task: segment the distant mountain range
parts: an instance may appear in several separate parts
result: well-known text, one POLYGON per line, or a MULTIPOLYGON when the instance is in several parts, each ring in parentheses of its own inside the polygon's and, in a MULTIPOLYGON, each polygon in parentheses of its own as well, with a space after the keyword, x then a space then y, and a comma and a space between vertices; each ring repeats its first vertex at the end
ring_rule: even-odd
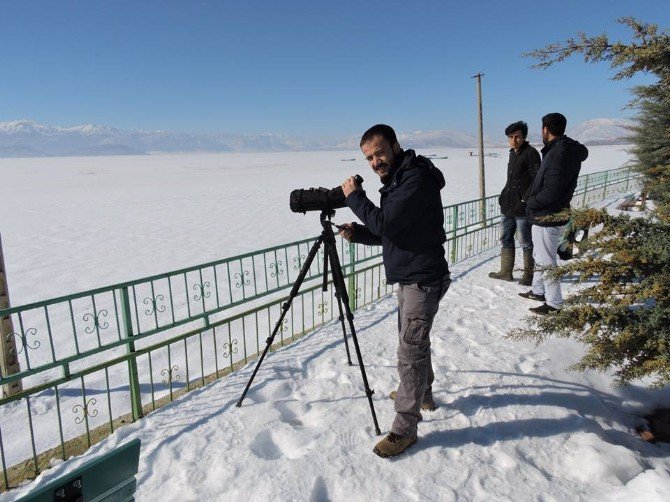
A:
POLYGON ((570 132, 571 137, 578 140, 583 143, 589 145, 626 144, 630 144, 631 140, 627 139, 632 133, 628 128, 635 122, 625 119, 608 119, 602 118, 585 121, 574 128, 570 132))
MULTIPOLYGON (((89 125, 63 127, 43 125, 29 120, 0 122, 0 157, 88 156, 99 155, 139 155, 158 152, 210 152, 351 150, 358 149, 359 136, 312 139, 276 134, 237 135, 229 134, 194 134, 163 131, 123 130, 105 126, 89 125)), ((568 131, 571 136, 586 144, 621 144, 629 133, 626 127, 632 122, 624 119, 594 119, 583 123, 568 131)), ((400 143, 406 148, 458 147, 474 147, 479 143, 474 136, 456 130, 398 132, 400 143)), ((495 146, 507 146, 504 142, 487 142, 495 146)), ((539 137, 530 134, 531 141, 539 143, 539 137)))

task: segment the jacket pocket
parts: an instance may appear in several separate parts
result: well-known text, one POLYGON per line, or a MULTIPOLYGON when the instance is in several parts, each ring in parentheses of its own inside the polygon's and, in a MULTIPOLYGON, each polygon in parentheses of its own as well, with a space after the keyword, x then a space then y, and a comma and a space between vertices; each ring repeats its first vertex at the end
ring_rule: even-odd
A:
POLYGON ((526 208, 526 204, 522 199, 522 195, 517 191, 516 190, 513 194, 513 198, 514 202, 513 209, 516 214, 525 214, 526 208))
POLYGON ((509 199, 509 190, 506 186, 500 194, 499 199, 498 201, 501 208, 505 209, 508 207, 509 199))

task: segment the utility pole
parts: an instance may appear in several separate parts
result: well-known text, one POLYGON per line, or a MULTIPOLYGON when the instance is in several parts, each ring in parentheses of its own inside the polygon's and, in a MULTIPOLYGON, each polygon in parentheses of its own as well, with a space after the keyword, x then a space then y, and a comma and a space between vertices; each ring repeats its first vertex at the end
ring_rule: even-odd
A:
POLYGON ((485 225, 486 219, 485 196, 486 198, 485 189, 485 179, 484 156, 483 131, 482 93, 481 88, 481 78, 485 74, 479 73, 471 77, 477 79, 478 93, 478 108, 479 130, 479 177, 482 221, 482 225, 485 225))
MULTIPOLYGON (((3 377, 20 372, 20 367, 15 343, 13 325, 11 316, 0 317, 0 374, 3 377)), ((6 309, 10 307, 9 297, 1 238, 0 239, 0 310, 6 309)), ((8 397, 22 391, 22 385, 20 381, 15 381, 11 383, 3 385, 0 397, 8 397)))

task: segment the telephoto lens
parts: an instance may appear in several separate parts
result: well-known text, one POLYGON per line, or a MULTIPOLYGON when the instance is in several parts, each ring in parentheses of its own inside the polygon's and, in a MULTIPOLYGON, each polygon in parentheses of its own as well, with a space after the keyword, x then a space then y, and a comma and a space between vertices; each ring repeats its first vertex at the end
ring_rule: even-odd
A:
MULTIPOLYGON (((290 195, 289 205, 292 212, 300 212, 305 213, 308 211, 331 211, 345 207, 345 198, 341 185, 330 190, 322 187, 316 188, 293 190, 290 195)), ((358 174, 353 177, 358 185, 362 184, 364 179, 358 174)))

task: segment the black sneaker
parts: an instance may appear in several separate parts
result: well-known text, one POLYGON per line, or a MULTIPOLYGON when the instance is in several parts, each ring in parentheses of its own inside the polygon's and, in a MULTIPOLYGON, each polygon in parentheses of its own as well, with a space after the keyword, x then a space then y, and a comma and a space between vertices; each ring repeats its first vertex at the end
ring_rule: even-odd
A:
POLYGON ((559 309, 552 307, 545 303, 538 307, 535 307, 528 309, 532 312, 536 314, 542 315, 546 315, 555 312, 557 312, 559 309))
POLYGON ((546 301, 545 296, 544 294, 540 295, 535 294, 532 290, 527 291, 529 292, 523 293, 519 293, 519 296, 528 299, 544 302, 546 301))

